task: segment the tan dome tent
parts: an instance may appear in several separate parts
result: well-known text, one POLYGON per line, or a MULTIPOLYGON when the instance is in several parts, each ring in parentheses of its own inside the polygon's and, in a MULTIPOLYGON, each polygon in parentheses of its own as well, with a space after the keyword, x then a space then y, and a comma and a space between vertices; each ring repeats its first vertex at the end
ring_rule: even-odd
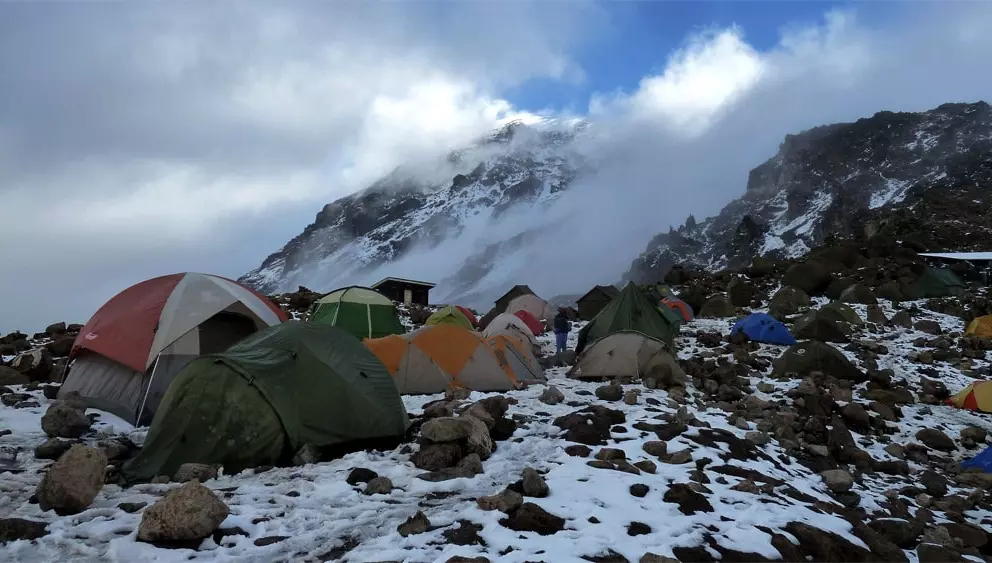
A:
POLYGON ((549 319, 549 313, 551 313, 548 303, 544 300, 537 296, 532 294, 525 294, 514 298, 509 303, 505 312, 512 314, 522 310, 526 311, 535 317, 538 321, 549 319))
POLYGON ((535 356, 527 349, 531 347, 513 336, 501 335, 495 335, 487 340, 499 360, 511 370, 518 381, 524 383, 546 382, 546 378, 540 365, 535 356))
POLYGON ((663 342, 634 331, 620 331, 599 339, 585 349, 567 375, 571 378, 629 378, 638 379, 651 376, 661 381, 685 381, 687 376, 672 356, 663 342))
POLYGON ((520 386, 512 369, 505 360, 501 361, 486 340, 478 333, 451 324, 440 324, 432 326, 426 326, 408 334, 365 340, 365 345, 380 359, 392 376, 399 392, 405 394, 439 393, 451 387, 460 387, 480 391, 506 391, 520 386))
POLYGON ((59 391, 60 396, 76 390, 91 407, 107 411, 135 425, 148 424, 174 378, 189 362, 201 355, 220 352, 260 329, 280 324, 287 319, 286 314, 262 295, 229 279, 200 273, 178 273, 143 281, 120 292, 101 307, 81 330, 73 345, 70 358, 74 363, 59 391))
POLYGON ((540 347, 535 336, 526 324, 520 318, 515 315, 507 313, 503 313, 495 317, 488 325, 482 333, 483 336, 488 339, 498 335, 505 335, 513 337, 530 346, 534 355, 538 355, 540 347))

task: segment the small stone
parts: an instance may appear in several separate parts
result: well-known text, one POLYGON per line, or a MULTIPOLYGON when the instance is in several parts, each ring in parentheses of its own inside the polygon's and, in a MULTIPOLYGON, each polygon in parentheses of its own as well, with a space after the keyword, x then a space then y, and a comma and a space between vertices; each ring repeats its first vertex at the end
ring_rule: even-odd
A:
POLYGON ((757 390, 763 393, 771 393, 776 390, 776 386, 768 382, 762 381, 757 384, 757 390))
POLYGON ((745 434, 745 439, 752 443, 756 445, 762 445, 766 444, 771 440, 767 433, 758 431, 750 431, 745 434))
POLYGON ((532 531, 542 535, 551 535, 563 530, 566 523, 565 519, 550 513, 534 503, 525 503, 507 517, 498 521, 501 525, 515 531, 532 531))
POLYGON ((550 385, 543 391, 538 400, 544 404, 555 405, 564 401, 565 397, 564 395, 557 387, 550 385))
POLYGON ((956 447, 953 441, 943 432, 934 428, 925 428, 916 433, 916 438, 927 446, 933 449, 944 451, 953 451, 956 447))
POLYGON ((623 397, 623 389, 619 384, 611 383, 611 384, 598 387, 595 391, 595 395, 601 400, 613 402, 620 401, 623 397))
POLYGON ((649 460, 642 460, 634 463, 633 465, 642 471, 647 473, 652 474, 656 473, 657 469, 657 465, 653 462, 649 460))
POLYGON ((431 524, 428 518, 422 512, 418 511, 417 513, 398 526, 397 530, 403 538, 410 535, 419 534, 427 531, 431 524))
POLYGON ((973 426, 968 426, 960 431, 960 436, 962 440, 970 439, 979 444, 984 444, 987 438, 987 433, 984 429, 973 426))
POLYGON ((177 470, 173 477, 173 481, 180 483, 196 480, 201 483, 217 477, 217 469, 215 466, 198 463, 183 463, 177 470))
POLYGON ((623 403, 630 405, 636 405, 638 401, 639 394, 637 390, 629 390, 624 393, 623 398, 623 403))
POLYGON ((902 445, 896 444, 889 444, 884 447, 884 451, 890 455, 898 459, 905 459, 906 455, 905 449, 902 445))
POLYGON ((685 449, 674 453, 669 456, 667 460, 663 460, 667 463, 676 465, 681 464, 687 463, 692 461, 692 457, 691 453, 689 449, 685 449))
POLYGON ((627 528, 627 534, 630 536, 636 536, 649 534, 652 530, 650 526, 646 524, 639 522, 631 522, 627 528))
POLYGON ((642 448, 646 453, 659 457, 663 457, 667 456, 667 443, 663 441, 650 441, 643 443, 642 448))
POLYGON ((498 510, 505 513, 509 513, 520 507, 524 501, 521 494, 511 489, 504 489, 500 494, 481 497, 476 501, 480 509, 488 511, 498 510))
POLYGON ((359 483, 367 483, 373 479, 377 478, 378 474, 374 471, 366 468, 356 467, 351 471, 345 481, 350 485, 356 485, 359 483))
POLYGON ((566 454, 576 457, 588 457, 592 450, 588 446, 580 444, 573 444, 575 445, 570 445, 565 448, 566 454))
POLYGON ((144 502, 126 502, 120 503, 117 507, 123 511, 129 513, 134 513, 139 511, 148 504, 144 502))
POLYGON ((630 486, 629 490, 631 495, 640 498, 646 496, 650 489, 648 485, 642 484, 635 484, 630 486))
POLYGON ((919 493, 914 497, 915 502, 921 507, 928 507, 933 503, 933 498, 931 495, 924 493, 919 493))
POLYGON ((194 480, 168 492, 165 497, 143 511, 137 534, 138 541, 147 542, 181 542, 201 539, 211 535, 229 514, 229 509, 211 490, 194 480))
POLYGON ((602 448, 596 453, 595 458, 601 460, 607 461, 614 460, 621 460, 626 459, 625 451, 614 448, 602 448))
POLYGON ((377 477, 372 479, 368 482, 363 494, 367 495, 382 494, 387 494, 391 492, 393 488, 392 481, 386 477, 377 477))
POLYGON ((946 478, 932 470, 925 470, 919 475, 918 480, 924 487, 929 494, 938 498, 946 496, 948 492, 948 482, 946 478))

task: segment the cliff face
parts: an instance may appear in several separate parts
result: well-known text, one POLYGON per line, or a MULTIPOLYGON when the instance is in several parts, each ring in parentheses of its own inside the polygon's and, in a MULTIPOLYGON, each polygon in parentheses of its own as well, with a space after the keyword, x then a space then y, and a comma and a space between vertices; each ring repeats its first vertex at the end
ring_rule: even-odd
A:
POLYGON ((631 266, 624 279, 648 282, 660 279, 673 264, 692 264, 712 269, 747 266, 756 256, 799 257, 826 240, 827 235, 857 238, 879 234, 916 241, 924 247, 934 249, 988 249, 992 244, 989 191, 992 187, 992 111, 987 103, 946 104, 930 111, 918 113, 881 112, 857 122, 824 126, 786 137, 776 155, 750 172, 745 194, 727 205, 717 216, 698 222, 692 217, 678 229, 657 235, 631 266))

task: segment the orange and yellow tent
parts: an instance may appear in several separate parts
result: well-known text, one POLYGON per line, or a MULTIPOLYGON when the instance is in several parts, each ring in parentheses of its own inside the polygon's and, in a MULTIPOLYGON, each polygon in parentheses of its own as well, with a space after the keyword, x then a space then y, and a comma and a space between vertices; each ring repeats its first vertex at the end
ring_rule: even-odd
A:
POLYGON ((976 318, 970 322, 966 329, 966 334, 987 338, 992 338, 992 315, 987 315, 976 318))
POLYGON ((501 360, 484 337, 480 334, 452 324, 440 324, 424 327, 410 333, 364 340, 365 345, 377 356, 393 377, 394 382, 401 394, 426 394, 442 392, 451 387, 459 387, 479 391, 505 391, 523 386, 506 359, 501 360))
POLYGON ((972 382, 959 392, 948 399, 947 403, 960 408, 985 412, 992 413, 992 380, 972 382))

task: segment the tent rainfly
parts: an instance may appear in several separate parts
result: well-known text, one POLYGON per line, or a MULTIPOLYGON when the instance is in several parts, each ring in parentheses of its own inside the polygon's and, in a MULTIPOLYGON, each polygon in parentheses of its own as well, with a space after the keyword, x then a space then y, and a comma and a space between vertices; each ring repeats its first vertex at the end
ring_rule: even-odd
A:
POLYGON ((359 339, 384 337, 393 334, 403 334, 405 330, 399 319, 395 305, 390 299, 372 289, 358 286, 352 286, 333 291, 314 302, 308 319, 313 322, 339 327, 359 339))

